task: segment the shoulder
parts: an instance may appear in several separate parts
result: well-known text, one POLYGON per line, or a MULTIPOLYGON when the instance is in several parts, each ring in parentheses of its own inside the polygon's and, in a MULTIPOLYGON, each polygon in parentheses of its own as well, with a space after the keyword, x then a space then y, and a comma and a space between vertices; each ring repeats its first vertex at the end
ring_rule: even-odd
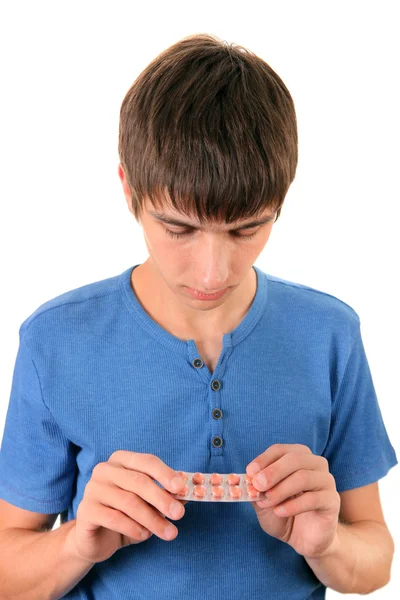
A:
POLYGON ((360 326, 360 318, 357 312, 350 304, 330 293, 307 285, 281 278, 271 274, 263 273, 267 282, 267 297, 266 312, 270 311, 278 318, 282 318, 283 322, 295 328, 299 328, 310 333, 333 335, 345 335, 350 340, 357 336, 360 326))
POLYGON ((324 291, 296 282, 291 281, 269 274, 265 274, 268 280, 269 288, 276 293, 299 304, 309 306, 315 309, 319 308, 323 309, 336 311, 343 314, 356 321, 359 321, 359 316, 352 306, 335 296, 324 291))
POLYGON ((48 300, 36 308, 20 325, 20 335, 46 338, 57 332, 57 335, 68 334, 72 326, 90 327, 91 323, 98 322, 104 317, 104 306, 109 310, 113 307, 113 296, 119 295, 119 283, 120 275, 111 277, 90 283, 71 289, 48 300))

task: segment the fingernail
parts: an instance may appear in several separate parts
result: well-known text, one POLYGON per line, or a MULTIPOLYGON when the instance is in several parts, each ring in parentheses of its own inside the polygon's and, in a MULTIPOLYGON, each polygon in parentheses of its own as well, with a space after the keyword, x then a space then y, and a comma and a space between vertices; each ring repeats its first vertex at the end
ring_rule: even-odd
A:
POLYGON ((261 466, 257 463, 253 463, 248 467, 247 472, 250 477, 252 477, 261 470, 261 466))
POLYGON ((164 535, 169 539, 173 538, 174 537, 177 530, 177 529, 175 526, 170 523, 165 527, 164 531, 164 535))
POLYGON ((182 505, 179 503, 173 502, 170 507, 170 513, 172 517, 172 518, 176 519, 182 515, 182 505))
POLYGON ((267 485, 267 481, 265 476, 263 474, 259 474, 253 481, 254 484, 254 481, 261 490, 262 490, 266 489, 267 485))
POLYGON ((150 536, 150 531, 146 529, 144 529, 141 534, 141 538, 144 539, 145 539, 150 536))
POLYGON ((180 477, 174 477, 171 481, 171 487, 177 491, 178 491, 182 488, 184 484, 184 480, 180 477))

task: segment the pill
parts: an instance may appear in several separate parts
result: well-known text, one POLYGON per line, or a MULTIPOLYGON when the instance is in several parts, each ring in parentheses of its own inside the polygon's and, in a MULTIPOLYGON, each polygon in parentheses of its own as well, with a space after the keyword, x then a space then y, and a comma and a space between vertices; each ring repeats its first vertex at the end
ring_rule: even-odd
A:
POLYGON ((187 496, 189 493, 189 486, 187 485, 185 485, 183 489, 175 493, 175 495, 180 497, 183 496, 187 496))
POLYGON ((201 473, 199 472, 197 472, 193 474, 192 479, 193 483, 196 484, 204 484, 205 480, 205 476, 201 473))
POLYGON ((195 497, 199 498, 203 498, 205 497, 207 493, 207 489, 206 486, 202 485, 195 485, 193 489, 193 493, 195 497))
MULTIPOLYGON (((260 492, 251 484, 247 486, 247 493, 250 498, 259 498, 260 494, 260 492)), ((265 497, 265 494, 264 495, 265 497)))
POLYGON ((243 495, 243 491, 241 487, 237 485, 231 485, 229 488, 229 493, 230 497, 235 499, 239 498, 243 495))
POLYGON ((232 473, 228 475, 227 480, 228 485, 238 485, 240 482, 240 476, 234 473, 232 473))
POLYGON ((212 485, 220 485, 223 479, 222 475, 217 473, 214 473, 210 475, 209 482, 212 485))
POLYGON ((244 478, 245 484, 248 485, 252 483, 252 477, 247 474, 246 474, 244 478))
POLYGON ((212 485, 211 488, 211 495, 215 498, 223 498, 223 497, 225 493, 223 486, 217 485, 212 485))

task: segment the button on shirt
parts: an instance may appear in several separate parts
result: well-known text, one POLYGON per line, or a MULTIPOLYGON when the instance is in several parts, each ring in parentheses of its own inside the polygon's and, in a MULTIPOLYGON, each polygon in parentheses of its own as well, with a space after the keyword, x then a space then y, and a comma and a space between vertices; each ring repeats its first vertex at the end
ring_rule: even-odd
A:
MULTIPOLYGON (((362 341, 359 316, 352 307, 332 295, 269 275, 255 267, 258 290, 246 315, 236 328, 223 336, 223 348, 213 374, 202 361, 194 340, 180 340, 157 324, 142 307, 130 284, 133 266, 118 275, 71 290, 42 304, 22 323, 0 456, 0 497, 21 508, 41 513, 61 513, 61 524, 74 518, 96 463, 105 462, 116 449, 155 454, 172 469, 190 472, 244 473, 248 463, 275 443, 308 445, 312 452, 327 458, 338 492, 370 484, 385 476, 398 461, 384 425, 362 341)), ((174 541, 165 541, 154 535, 143 543, 127 546, 93 567, 64 598, 107 600, 111 598, 174 600, 190 596, 194 600, 211 597, 260 600, 313 600, 325 598, 325 586, 319 581, 302 556, 286 544, 262 531, 250 502, 226 503, 188 501, 184 517, 176 523, 179 533, 174 541)))

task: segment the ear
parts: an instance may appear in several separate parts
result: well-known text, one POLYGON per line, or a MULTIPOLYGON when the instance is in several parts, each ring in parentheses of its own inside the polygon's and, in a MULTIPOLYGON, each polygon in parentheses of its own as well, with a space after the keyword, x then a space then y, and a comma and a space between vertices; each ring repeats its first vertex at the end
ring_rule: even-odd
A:
POLYGON ((123 189, 123 191, 128 207, 131 213, 133 214, 132 207, 132 202, 129 188, 126 176, 123 168, 120 162, 118 165, 118 175, 121 181, 123 189))
POLYGON ((124 194, 130 196, 130 193, 128 184, 126 176, 123 168, 120 162, 118 165, 118 174, 120 179, 122 183, 124 194))

